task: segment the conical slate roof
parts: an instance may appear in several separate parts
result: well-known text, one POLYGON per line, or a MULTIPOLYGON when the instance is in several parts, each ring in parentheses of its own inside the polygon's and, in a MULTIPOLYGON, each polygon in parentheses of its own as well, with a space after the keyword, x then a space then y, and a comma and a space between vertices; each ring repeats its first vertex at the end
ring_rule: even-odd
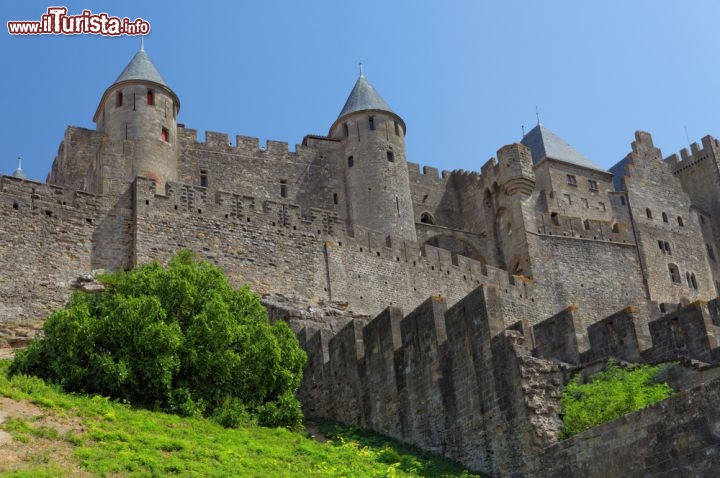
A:
POLYGON ((167 87, 168 86, 147 54, 144 49, 140 49, 134 56, 116 80, 115 83, 131 80, 142 80, 151 81, 167 87))
POLYGON ((584 167, 601 171, 605 171, 588 158, 541 124, 538 124, 522 138, 521 143, 531 150, 533 163, 536 164, 545 158, 549 158, 584 167))
POLYGON ((351 113, 366 110, 379 110, 394 113, 393 111, 374 88, 367 80, 363 74, 361 73, 352 90, 343 108, 338 117, 338 119, 351 113))

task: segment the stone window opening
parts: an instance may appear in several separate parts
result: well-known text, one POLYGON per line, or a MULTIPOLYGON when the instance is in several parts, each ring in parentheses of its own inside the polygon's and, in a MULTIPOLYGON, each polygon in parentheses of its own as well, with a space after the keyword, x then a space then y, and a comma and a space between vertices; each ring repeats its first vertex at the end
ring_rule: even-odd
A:
POLYGON ((386 154, 388 162, 394 162, 394 153, 391 151, 387 151, 386 154))
POLYGON ((336 206, 337 205, 339 201, 338 200, 338 195, 337 193, 333 193, 333 202, 336 206))
POLYGON ((666 241, 658 240, 658 244, 660 249, 663 253, 664 254, 672 255, 669 243, 666 241))
POLYGON ((664 223, 668 223, 668 217, 666 213, 664 211, 662 214, 662 219, 664 223))
POLYGON ((677 218, 678 226, 683 227, 684 227, 684 225, 683 220, 681 216, 678 216, 677 218))
POLYGON ((691 272, 690 279, 691 277, 692 287, 693 289, 698 290, 698 283, 697 283, 695 274, 691 272))
POLYGON ((123 95, 122 91, 119 91, 116 96, 116 105, 117 107, 121 107, 123 104, 123 95))
POLYGON ((713 247, 708 243, 706 243, 706 245, 708 253, 709 258, 713 261, 716 261, 716 258, 713 247))
POLYGON ((374 116, 370 116, 368 117, 369 129, 370 131, 374 131, 375 129, 375 125, 374 116))
POLYGON ((353 156, 349 156, 347 160, 348 162, 348 168, 352 168, 354 165, 354 158, 353 156))
POLYGON ((560 225, 559 221, 559 217, 557 213, 556 212, 552 212, 554 213, 551 213, 551 220, 553 225, 558 226, 560 225))
POLYGON ((150 106, 154 106, 154 93, 152 90, 148 90, 147 93, 147 105, 150 106))
POLYGON ((648 208, 646 208, 646 215, 648 219, 652 219, 652 213, 650 209, 648 208))
POLYGON ((136 111, 136 95, 133 91, 133 111, 136 111))
POLYGON ((590 191, 597 191, 599 190, 597 181, 593 180, 588 180, 589 186, 590 191))
POLYGON ((349 137, 349 128, 347 123, 343 123, 343 134, 345 138, 349 137))
POLYGON ((169 142, 169 132, 166 128, 162 128, 161 135, 161 137, 162 141, 167 142, 169 142))
POLYGON ((431 213, 427 212, 423 212, 420 216, 420 222, 424 224, 436 225, 435 224, 435 220, 431 213))
POLYGON ((397 215, 400 216, 400 213, 399 200, 398 196, 395 196, 396 203, 397 215))
POLYGON ((287 181, 285 180, 280 180, 280 194, 282 198, 287 198, 287 181))
POLYGON ((208 187, 208 180, 207 171, 205 170, 200 170, 200 186, 203 187, 208 187))
POLYGON ((567 177, 567 184, 573 186, 577 186, 577 179, 575 175, 568 174, 567 177))
POLYGON ((669 265, 668 263, 668 268, 670 275, 671 280, 672 282, 677 284, 681 284, 681 278, 679 270, 677 265, 672 263, 670 263, 669 265))
POLYGON ((625 198, 624 196, 620 196, 620 199, 621 205, 625 206, 626 204, 625 198))

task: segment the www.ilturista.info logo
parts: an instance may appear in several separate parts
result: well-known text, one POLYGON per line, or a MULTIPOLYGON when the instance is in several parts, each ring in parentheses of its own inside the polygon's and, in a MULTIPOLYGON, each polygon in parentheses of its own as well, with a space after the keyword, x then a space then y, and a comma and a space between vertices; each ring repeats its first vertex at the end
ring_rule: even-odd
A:
POLYGON ((41 15, 41 21, 7 21, 8 34, 18 35, 63 34, 67 35, 80 34, 91 34, 115 36, 122 35, 147 35, 150 30, 150 24, 140 17, 132 21, 127 18, 112 17, 105 13, 94 14, 89 10, 84 10, 80 15, 67 15, 67 7, 49 7, 46 14, 41 15))

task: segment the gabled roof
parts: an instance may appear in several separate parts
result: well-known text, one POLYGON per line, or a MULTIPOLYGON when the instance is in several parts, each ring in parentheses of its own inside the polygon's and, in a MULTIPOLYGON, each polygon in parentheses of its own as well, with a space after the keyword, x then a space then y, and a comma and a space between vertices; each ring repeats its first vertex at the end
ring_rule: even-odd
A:
POLYGON ((116 80, 115 83, 131 80, 142 80, 151 81, 162 85, 168 87, 164 80, 144 49, 140 49, 134 56, 116 80))
POLYGON ((553 159, 583 167, 605 172, 605 171, 588 158, 540 123, 523 137, 521 143, 531 150, 532 158, 534 165, 546 158, 553 159))
POLYGON ((367 80, 363 74, 360 74, 343 108, 338 117, 339 119, 347 115, 358 111, 369 110, 377 110, 389 112, 395 114, 392 110, 375 89, 367 80))

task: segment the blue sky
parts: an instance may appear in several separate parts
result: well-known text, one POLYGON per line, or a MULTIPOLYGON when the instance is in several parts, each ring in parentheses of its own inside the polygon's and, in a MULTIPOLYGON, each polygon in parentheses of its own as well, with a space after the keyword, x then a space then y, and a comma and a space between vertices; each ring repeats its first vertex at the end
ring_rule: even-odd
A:
MULTIPOLYGON (((476 170, 502 146, 520 140, 522 124, 528 130, 536 124, 537 105, 542 123, 606 169, 627 154, 636 129, 649 131, 666 156, 687 146, 685 127, 692 142, 707 134, 720 137, 720 108, 718 47, 720 43, 720 3, 711 1, 515 1, 321 1, 203 2, 93 1, 61 3, 74 15, 86 9, 115 16, 147 19, 152 29, 145 42, 147 52, 182 103, 178 121, 198 130, 202 139, 205 130, 247 135, 298 144, 305 134, 325 134, 342 107, 358 73, 358 61, 363 61, 367 78, 407 124, 408 160, 442 169, 476 170)), ((27 176, 44 181, 67 125, 95 128, 91 119, 104 90, 114 81, 140 45, 137 37, 65 36, 10 36, 4 26, 0 39, 3 66, 0 78, 3 112, 0 116, 0 173, 12 173, 20 152, 27 176)), ((54 3, 3 1, 0 5, 1 20, 37 20, 54 3)))

